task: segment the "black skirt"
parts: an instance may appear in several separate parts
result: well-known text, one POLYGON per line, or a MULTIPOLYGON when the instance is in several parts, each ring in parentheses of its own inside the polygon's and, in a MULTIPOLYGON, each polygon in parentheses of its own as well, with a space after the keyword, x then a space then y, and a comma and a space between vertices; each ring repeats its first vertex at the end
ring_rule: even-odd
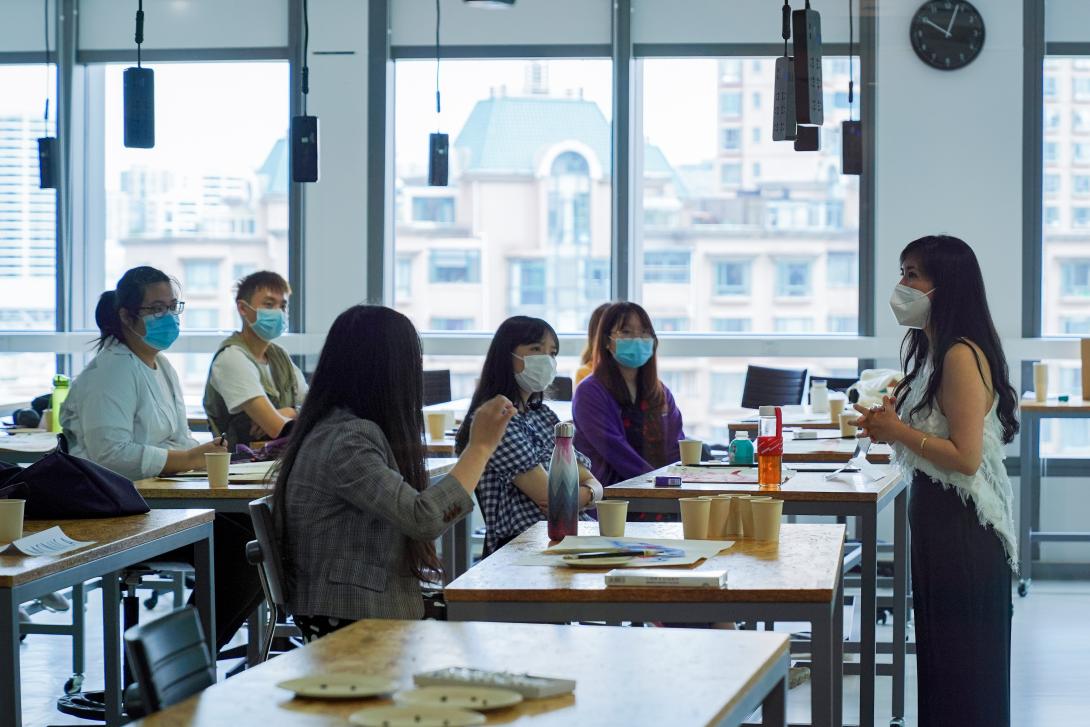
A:
POLYGON ((918 674, 918 726, 1001 727, 1010 725, 1011 573, 1004 546, 993 529, 980 524, 972 498, 963 503, 958 491, 935 482, 918 470, 914 474, 908 513, 911 530, 911 560, 918 674))

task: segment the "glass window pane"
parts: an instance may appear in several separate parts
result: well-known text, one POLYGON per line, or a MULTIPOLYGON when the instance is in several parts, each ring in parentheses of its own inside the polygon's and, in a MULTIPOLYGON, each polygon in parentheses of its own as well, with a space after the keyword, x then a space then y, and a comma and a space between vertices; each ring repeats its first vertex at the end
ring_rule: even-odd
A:
POLYGON ((842 332, 858 320, 859 212, 859 177, 840 174, 840 123, 852 115, 847 103, 849 71, 845 58, 826 58, 824 72, 828 99, 820 153, 796 153, 791 144, 770 141, 774 58, 724 59, 641 59, 643 80, 641 118, 646 141, 642 174, 642 248, 633 252, 645 266, 634 295, 657 320, 685 318, 691 331, 741 332, 731 320, 748 320, 751 333, 842 332), (689 282, 684 287, 667 285, 661 252, 688 253, 689 282), (806 317, 807 325, 780 321, 806 317))
POLYGON ((46 353, 0 353, 0 405, 18 404, 25 408, 33 398, 52 391, 52 380, 56 367, 56 358, 54 354, 46 353))
POLYGON ((43 118, 46 94, 55 95, 55 72, 38 65, 0 65, 0 172, 0 330, 55 330, 55 190, 39 188, 38 138, 55 134, 53 120, 47 125, 43 118))
MULTIPOLYGON (((444 60, 442 69, 443 113, 437 121, 434 109, 435 61, 396 62, 395 151, 397 223, 395 227, 395 256, 420 254, 428 266, 411 298, 394 293, 394 305, 423 329, 471 321, 473 330, 493 330, 506 318, 517 313, 543 317, 561 331, 582 331, 591 311, 610 296, 611 200, 611 63, 607 60, 444 60), (427 187, 428 137, 437 125, 450 136, 450 184, 444 188, 427 187)), ((673 225, 679 205, 670 201, 649 211, 648 224, 673 225)))

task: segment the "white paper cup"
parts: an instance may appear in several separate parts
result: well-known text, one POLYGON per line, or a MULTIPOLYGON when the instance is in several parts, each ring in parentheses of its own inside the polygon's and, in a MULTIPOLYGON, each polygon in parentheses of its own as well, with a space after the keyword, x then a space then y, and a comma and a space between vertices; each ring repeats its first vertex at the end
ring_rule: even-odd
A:
POLYGON ((1033 365, 1033 373, 1035 400, 1042 403, 1047 401, 1048 383, 1048 368, 1046 363, 1042 362, 1035 362, 1033 365))
POLYGON ((681 465, 695 465, 701 463, 703 442, 701 440, 689 439, 679 441, 681 465))
POLYGON ((445 439, 447 426, 448 413, 444 411, 429 411, 425 413, 429 440, 435 442, 440 442, 445 439))
POLYGON ((745 536, 750 538, 755 537, 755 523, 753 517, 752 503, 760 501, 769 501, 774 499, 768 496, 750 496, 744 503, 742 507, 742 516, 743 528, 745 536))
POLYGON ((758 540, 770 541, 779 539, 779 534, 783 508, 783 501, 776 499, 767 499, 765 500, 751 500, 750 505, 751 514, 754 525, 753 537, 758 540))
POLYGON ((713 538, 719 538, 727 535, 727 527, 731 506, 731 496, 716 496, 711 499, 708 532, 708 537, 713 538))
POLYGON ((720 496, 724 499, 729 499, 732 501, 728 512, 727 522, 725 528, 724 535, 728 537, 740 537, 744 536, 742 513, 743 501, 747 500, 752 496, 748 495, 732 495, 730 496, 720 496))
POLYGON ((221 453, 217 452, 205 453, 206 469, 210 486, 214 488, 224 488, 228 486, 229 478, 230 453, 226 452, 221 453))
POLYGON ((853 437, 857 435, 858 429, 854 423, 860 415, 854 410, 845 410, 841 412, 839 420, 840 434, 844 437, 853 437))
POLYGON ((611 499, 599 501, 596 505, 600 535, 604 537, 624 537, 628 505, 628 500, 615 500, 611 499))
POLYGON ((683 535, 685 539, 701 540, 707 538, 711 503, 711 498, 698 498, 684 498, 679 500, 683 529, 683 535))
POLYGON ((0 499, 0 544, 8 544, 17 539, 22 537, 23 529, 25 499, 0 499))
POLYGON ((840 396, 829 396, 829 411, 831 419, 831 423, 835 424, 839 424, 839 419, 840 413, 844 410, 846 399, 840 396))

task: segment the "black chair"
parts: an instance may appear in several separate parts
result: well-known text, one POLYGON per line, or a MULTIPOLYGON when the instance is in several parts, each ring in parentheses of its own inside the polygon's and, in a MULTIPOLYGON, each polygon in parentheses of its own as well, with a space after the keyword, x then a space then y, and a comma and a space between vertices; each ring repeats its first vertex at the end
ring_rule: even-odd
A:
POLYGON ((573 381, 571 377, 557 376, 544 393, 545 400, 571 402, 573 397, 573 381))
POLYGON ((130 716, 135 712, 150 714, 177 703, 214 684, 216 679, 215 668, 197 611, 191 607, 183 607, 151 622, 128 629, 123 636, 129 666, 136 680, 137 693, 131 686, 126 693, 126 703, 130 716))
POLYGON ((829 391, 844 393, 851 386, 859 380, 859 376, 854 376, 852 377, 824 377, 827 383, 827 387, 829 391))
POLYGON ((261 647, 260 658, 262 662, 268 660, 274 638, 278 635, 285 636, 298 635, 297 629, 280 622, 286 618, 286 601, 282 560, 275 536, 275 527, 271 502, 271 495, 251 502, 249 508, 255 534, 257 539, 246 544, 246 554, 248 561, 258 567, 262 587, 270 612, 263 636, 261 647))
POLYGON ((747 369, 741 404, 742 408, 753 409, 765 405, 780 406, 802 404, 804 390, 807 378, 807 370, 781 369, 749 365, 747 369))
POLYGON ((451 383, 451 370, 424 370, 423 375, 423 393, 424 407, 448 402, 452 400, 451 383))

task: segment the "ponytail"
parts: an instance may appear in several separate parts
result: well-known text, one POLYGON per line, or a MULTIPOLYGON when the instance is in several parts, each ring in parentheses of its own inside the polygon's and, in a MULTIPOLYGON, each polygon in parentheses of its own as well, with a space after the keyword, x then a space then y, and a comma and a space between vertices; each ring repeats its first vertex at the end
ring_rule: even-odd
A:
POLYGON ((127 310, 133 317, 137 316, 148 286, 159 283, 175 284, 164 272, 149 266, 140 266, 127 271, 118 282, 115 290, 106 291, 101 295, 95 310, 95 320, 101 335, 95 340, 96 354, 112 341, 124 343, 124 327, 120 314, 121 309, 127 310))
POLYGON ((123 327, 117 304, 117 294, 114 289, 101 294, 95 310, 95 320, 100 332, 99 338, 95 340, 96 353, 102 350, 112 340, 124 342, 123 327))

